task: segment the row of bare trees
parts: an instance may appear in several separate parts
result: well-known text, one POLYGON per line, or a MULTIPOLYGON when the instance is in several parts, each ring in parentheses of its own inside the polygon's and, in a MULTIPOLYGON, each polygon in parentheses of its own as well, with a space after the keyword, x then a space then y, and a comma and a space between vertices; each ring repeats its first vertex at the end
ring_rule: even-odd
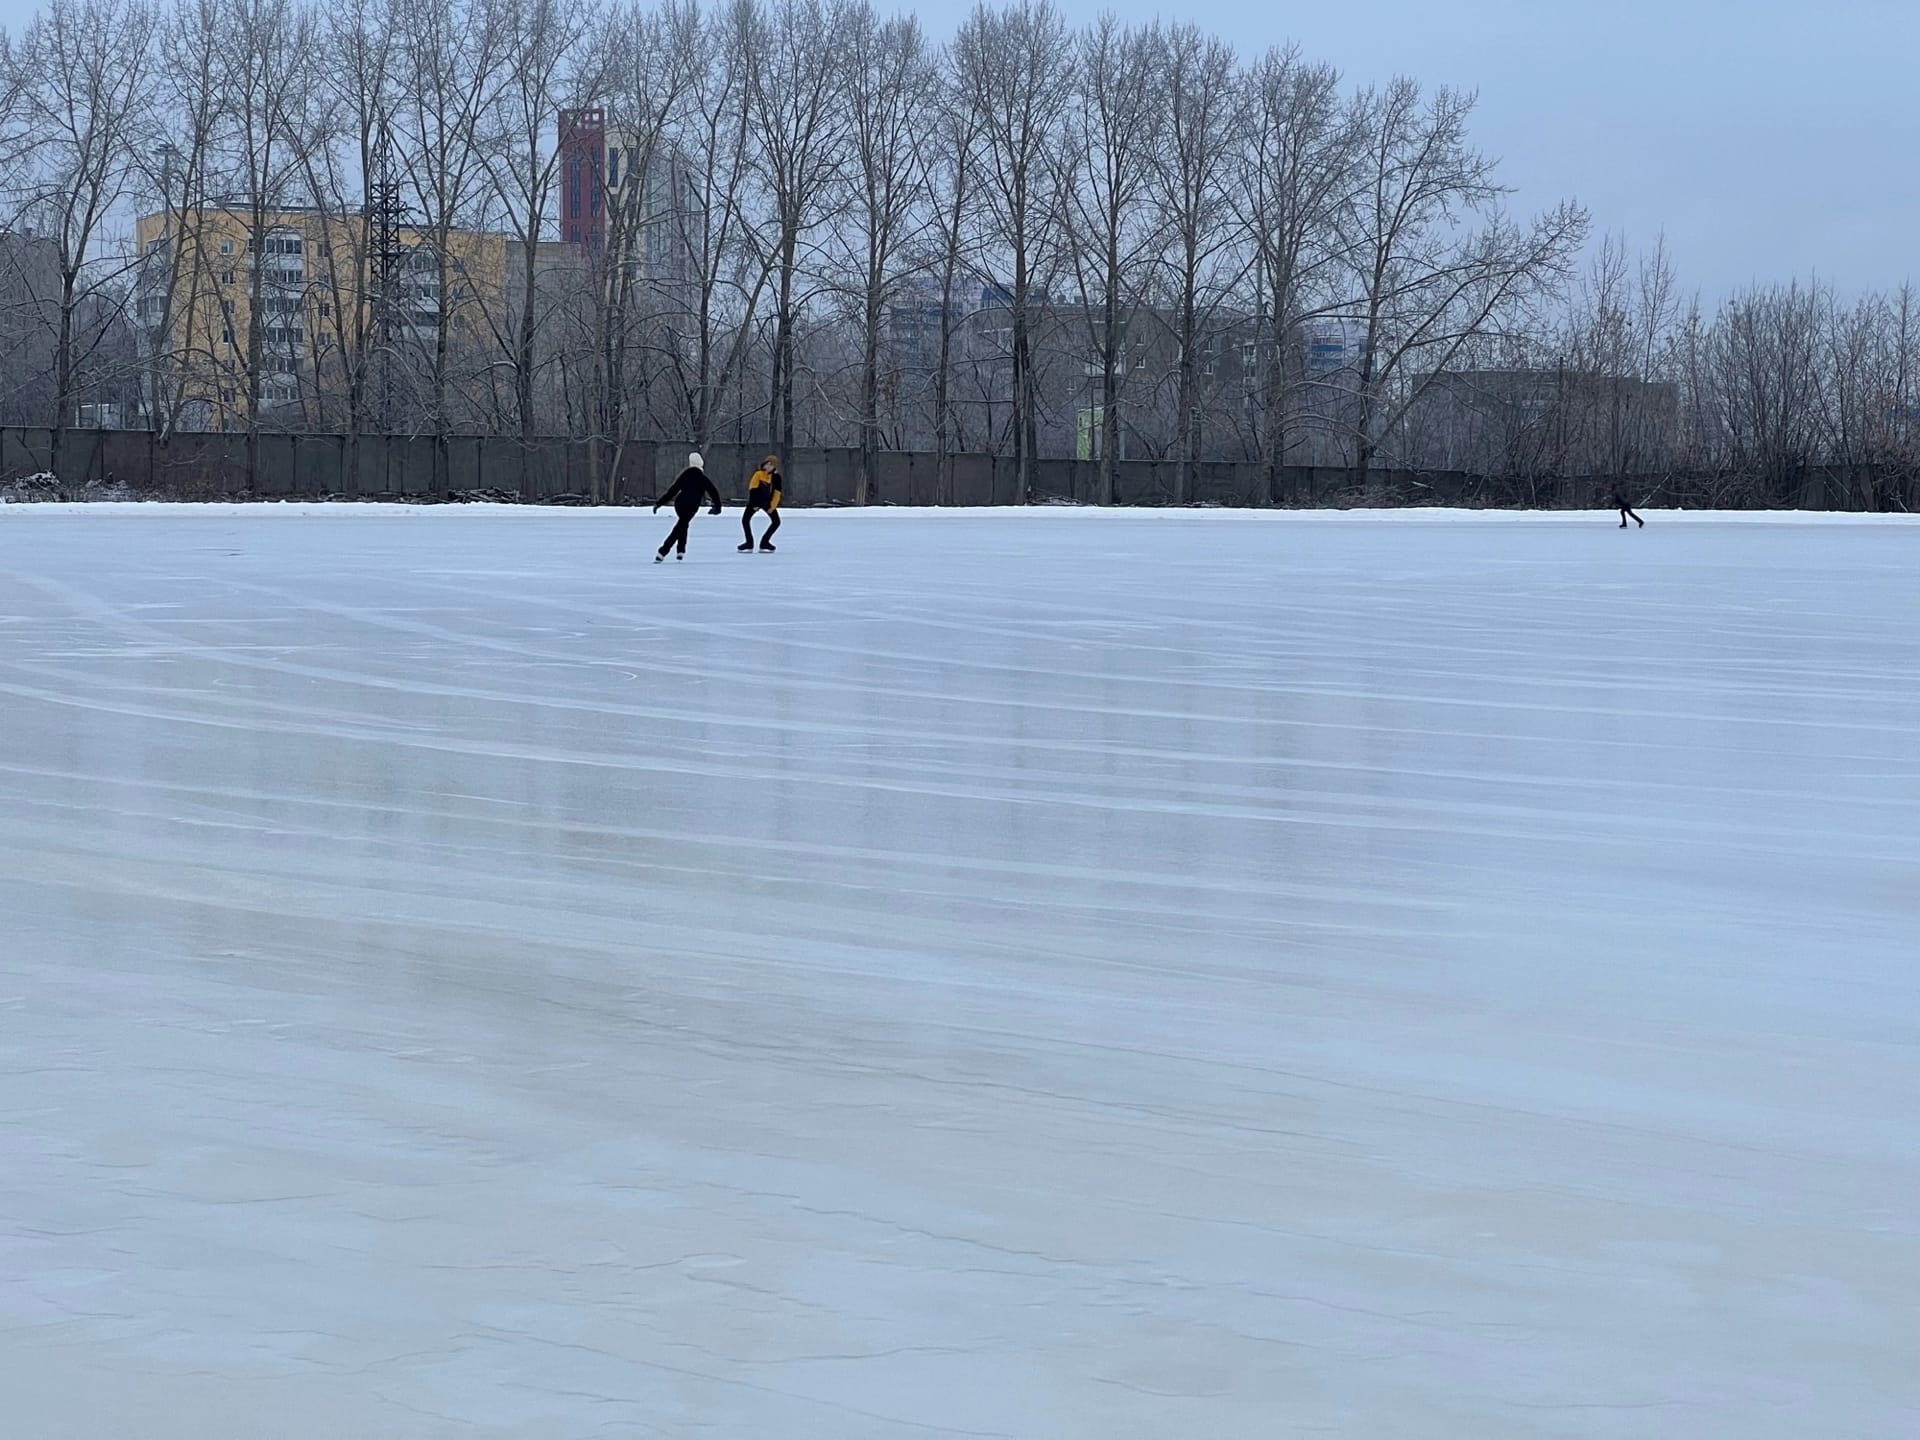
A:
POLYGON ((870 476, 882 449, 1011 455, 1024 483, 1036 456, 1079 451, 1099 458, 1107 494, 1123 456, 1175 460, 1180 484, 1207 458, 1286 464, 1463 464, 1512 473, 1693 469, 1787 480, 1815 462, 1875 467, 1900 450, 1912 407, 1909 297, 1846 303, 1819 285, 1755 291, 1706 316, 1683 296, 1663 249, 1637 259, 1609 240, 1582 266, 1588 217, 1568 201, 1522 217, 1470 133, 1473 95, 1408 79, 1359 88, 1289 48, 1246 58, 1190 24, 1068 26, 1048 0, 979 3, 944 42, 859 0, 236 0, 52 0, 19 35, 0 37, 0 331, 0 419, 69 425, 108 413, 158 428, 206 423, 208 386, 241 398, 221 415, 248 428, 587 436, 610 477, 636 438, 858 445, 870 476), (556 135, 561 109, 603 112, 609 154, 587 208, 597 245, 561 244, 567 160, 556 135), (191 235, 212 213, 238 218, 250 255, 229 269, 191 235), (178 320, 239 296, 248 322, 217 342, 178 320), (406 286, 395 282, 370 212, 404 218, 406 286), (266 241, 293 214, 312 217, 303 251, 272 270, 266 241))

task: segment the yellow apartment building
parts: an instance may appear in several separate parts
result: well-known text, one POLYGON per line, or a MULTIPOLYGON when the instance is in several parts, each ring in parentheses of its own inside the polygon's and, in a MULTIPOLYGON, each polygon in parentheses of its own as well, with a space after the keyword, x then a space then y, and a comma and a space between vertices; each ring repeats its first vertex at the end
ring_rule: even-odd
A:
POLYGON ((394 370, 417 377, 432 363, 440 315, 449 317, 449 352, 482 351, 506 320, 508 237, 496 233, 453 230, 442 247, 426 228, 402 227, 392 269, 391 310, 379 317, 377 273, 366 216, 287 206, 268 213, 257 235, 249 209, 235 204, 165 211, 138 217, 136 234, 142 258, 134 306, 152 388, 150 402, 182 429, 243 429, 250 413, 267 423, 322 429, 342 424, 354 372, 363 375, 362 417, 374 414, 372 388, 391 383, 394 370), (257 371, 248 364, 256 296, 259 303, 259 360, 257 371))

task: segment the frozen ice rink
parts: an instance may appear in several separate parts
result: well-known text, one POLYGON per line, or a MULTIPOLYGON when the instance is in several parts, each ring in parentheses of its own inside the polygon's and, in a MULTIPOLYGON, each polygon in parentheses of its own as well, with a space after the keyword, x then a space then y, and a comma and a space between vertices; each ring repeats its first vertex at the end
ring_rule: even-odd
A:
POLYGON ((1664 517, 1624 535, 1606 517, 1341 519, 1238 514, 794 513, 776 557, 736 555, 737 515, 697 521, 684 565, 647 563, 669 519, 634 512, 0 509, 0 1432, 10 1437, 739 1437, 743 1440, 1274 1440, 1278 1437, 1901 1437, 1920 1428, 1920 525, 1664 517))

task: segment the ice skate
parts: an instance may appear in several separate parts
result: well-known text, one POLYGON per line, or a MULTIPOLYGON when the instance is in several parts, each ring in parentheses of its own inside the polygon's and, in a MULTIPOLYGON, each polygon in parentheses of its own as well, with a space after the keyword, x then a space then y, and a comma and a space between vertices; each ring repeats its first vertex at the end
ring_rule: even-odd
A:
POLYGON ((758 547, 761 552, 768 553, 773 553, 776 548, 770 541, 763 540, 758 547))
POLYGON ((751 552, 755 549, 753 541, 749 540, 742 543, 736 547, 737 551, 744 553, 751 552))

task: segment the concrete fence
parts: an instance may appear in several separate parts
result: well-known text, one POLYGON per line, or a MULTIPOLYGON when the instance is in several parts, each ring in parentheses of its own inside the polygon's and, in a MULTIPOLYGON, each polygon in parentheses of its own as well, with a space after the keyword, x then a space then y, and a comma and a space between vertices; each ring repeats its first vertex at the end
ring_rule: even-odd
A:
MULTIPOLYGON (((529 503, 582 503, 594 494, 595 451, 587 441, 556 438, 523 442, 515 437, 261 434, 251 484, 245 435, 179 432, 163 441, 145 431, 68 429, 57 464, 53 430, 0 426, 0 489, 49 472, 54 478, 32 487, 36 495, 81 497, 108 489, 152 499, 511 499, 529 503)), ((1265 467, 1254 463, 1202 462, 1191 468, 1188 502, 1226 506, 1413 505, 1562 508, 1603 505, 1613 482, 1603 477, 1518 478, 1374 468, 1363 477, 1347 469, 1285 467, 1270 495, 1265 467)), ((1621 482, 1637 505, 1777 505, 1811 509, 1920 509, 1920 486, 1912 476, 1814 466, 1785 486, 1742 483, 1737 477, 1635 476, 1621 482)), ((942 496, 937 458, 930 453, 888 452, 877 457, 878 504, 980 506, 1018 502, 1018 478, 1012 459, 976 454, 954 456, 948 494, 942 496)), ((783 457, 787 502, 796 506, 861 504, 859 452, 851 448, 798 448, 783 457)), ((670 482, 691 448, 686 442, 629 443, 616 470, 613 503, 647 504, 670 482)), ((1047 459, 1033 463, 1033 503, 1098 503, 1101 467, 1090 461, 1047 459)), ((1117 504, 1169 505, 1177 492, 1177 468, 1172 462, 1124 461, 1117 466, 1117 504)), ((711 444, 703 450, 708 472, 726 499, 739 502, 765 447, 711 444)))

